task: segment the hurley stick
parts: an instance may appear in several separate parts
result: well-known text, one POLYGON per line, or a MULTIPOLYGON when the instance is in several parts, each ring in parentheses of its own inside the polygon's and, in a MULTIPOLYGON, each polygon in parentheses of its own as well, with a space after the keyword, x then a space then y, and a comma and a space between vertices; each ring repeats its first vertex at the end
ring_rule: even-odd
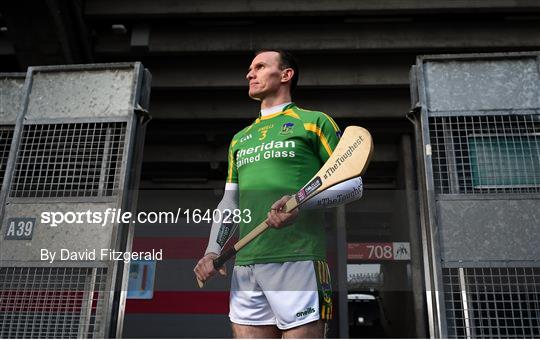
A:
MULTIPOLYGON (((371 159, 373 152, 373 142, 370 134, 365 128, 354 126, 349 126, 345 130, 339 142, 331 156, 311 180, 290 199, 289 199, 284 207, 284 212, 289 212, 306 202, 313 197, 325 190, 333 186, 349 179, 363 175, 371 159)), ((268 228, 267 222, 263 222, 241 239, 232 247, 223 253, 213 261, 213 265, 216 270, 220 268, 241 249, 268 228)), ((200 289, 205 284, 197 279, 200 289)))

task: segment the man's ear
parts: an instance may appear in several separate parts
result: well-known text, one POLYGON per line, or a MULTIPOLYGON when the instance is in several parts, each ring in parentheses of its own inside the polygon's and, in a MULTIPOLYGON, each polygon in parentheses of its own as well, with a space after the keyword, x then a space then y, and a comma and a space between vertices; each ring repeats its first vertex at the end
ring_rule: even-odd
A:
POLYGON ((294 70, 291 68, 287 68, 283 71, 281 81, 283 83, 287 82, 293 78, 294 74, 294 70))

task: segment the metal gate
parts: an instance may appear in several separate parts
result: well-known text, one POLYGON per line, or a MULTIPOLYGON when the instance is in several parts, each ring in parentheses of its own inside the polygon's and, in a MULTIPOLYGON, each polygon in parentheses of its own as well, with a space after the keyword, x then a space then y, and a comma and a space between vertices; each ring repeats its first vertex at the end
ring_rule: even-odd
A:
MULTIPOLYGON (((86 219, 72 220, 79 212, 128 211, 134 211, 135 206, 144 132, 144 111, 148 107, 150 75, 139 62, 118 64, 74 65, 29 68, 24 87, 20 113, 13 131, 13 139, 2 184, 1 207, 2 220, 0 243, 0 338, 100 338, 121 335, 128 269, 124 262, 83 255, 102 250, 125 251, 131 250, 132 224, 109 219, 98 224, 86 219), (64 214, 64 223, 52 223, 51 212, 64 214), (55 261, 50 256, 54 251, 56 255, 55 261)), ((2 144, 9 143, 2 134, 2 144)))
POLYGON ((0 183, 2 183, 4 178, 14 131, 17 120, 17 116, 20 111, 22 100, 23 89, 25 78, 25 73, 7 73, 5 74, 0 74, 0 183))
POLYGON ((421 203, 422 233, 431 337, 472 338, 523 338, 540 337, 540 211, 540 91, 539 52, 515 53, 421 56, 411 71, 411 96, 414 107, 412 113, 416 127, 419 185, 421 203))

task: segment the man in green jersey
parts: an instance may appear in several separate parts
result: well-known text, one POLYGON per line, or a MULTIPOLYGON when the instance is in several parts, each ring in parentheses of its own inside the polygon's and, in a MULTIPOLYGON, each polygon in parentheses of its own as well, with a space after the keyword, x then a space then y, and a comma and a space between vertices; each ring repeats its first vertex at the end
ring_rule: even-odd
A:
MULTIPOLYGON (((249 97, 262 102, 259 116, 253 123, 236 134, 231 141, 228 157, 228 172, 225 194, 217 209, 249 211, 250 223, 243 218, 240 224, 240 239, 261 222, 266 220, 270 228, 238 252, 232 277, 230 305, 230 316, 234 336, 240 338, 261 338, 270 337, 315 338, 324 336, 325 321, 332 317, 332 307, 330 277, 326 259, 326 247, 323 210, 295 211, 288 213, 281 211, 290 194, 296 192, 316 173, 329 157, 338 143, 341 133, 336 123, 325 113, 301 109, 291 101, 291 92, 295 89, 298 79, 298 68, 294 59, 289 53, 279 50, 265 50, 257 53, 250 66, 246 77, 249 82, 249 97)), ((194 270, 200 280, 205 281, 216 273, 211 262, 220 252, 231 231, 230 224, 215 222, 212 227, 205 256, 200 260, 194 270)), ((362 193, 362 183, 360 177, 341 184, 335 191, 327 191, 324 198, 320 195, 307 204, 313 208, 342 204, 358 198, 362 193)), ((225 268, 220 268, 221 274, 225 275, 225 268)))

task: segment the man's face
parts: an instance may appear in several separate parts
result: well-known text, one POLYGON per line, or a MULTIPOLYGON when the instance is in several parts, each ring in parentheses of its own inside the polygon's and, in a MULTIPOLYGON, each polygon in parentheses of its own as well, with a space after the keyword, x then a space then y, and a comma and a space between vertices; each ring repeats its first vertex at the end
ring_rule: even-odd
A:
POLYGON ((279 53, 270 51, 271 52, 264 52, 257 55, 253 60, 249 68, 249 70, 246 76, 249 82, 249 96, 254 99, 261 100, 270 95, 276 93, 283 84, 282 79, 283 71, 280 66, 280 57, 279 53))

